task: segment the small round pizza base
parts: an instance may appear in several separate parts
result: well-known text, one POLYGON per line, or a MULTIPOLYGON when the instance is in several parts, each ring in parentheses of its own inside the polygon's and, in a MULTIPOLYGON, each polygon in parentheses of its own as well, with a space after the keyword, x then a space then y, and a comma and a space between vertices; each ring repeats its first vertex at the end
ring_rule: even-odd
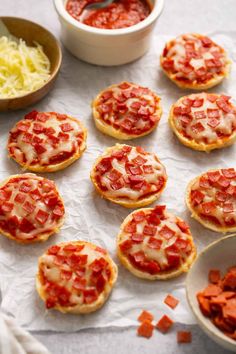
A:
MULTIPOLYGON (((40 242, 44 242, 48 240, 48 239, 51 235, 59 232, 61 228, 64 223, 65 216, 63 216, 60 221, 55 228, 50 231, 51 232, 44 233, 38 237, 31 240, 21 239, 17 238, 13 236, 8 232, 7 232, 0 227, 0 234, 1 234, 14 241, 20 244, 28 245, 29 244, 40 242)), ((16 175, 12 175, 0 183, 0 188, 6 184, 13 178, 21 177, 23 175, 18 174, 16 175)), ((58 196, 64 207, 64 204, 62 199, 55 185, 55 189, 58 195, 58 196)), ((25 177, 25 175, 30 176, 37 177, 37 176, 33 174, 27 173, 28 174, 24 174, 25 177)))
MULTIPOLYGON (((155 130, 158 125, 163 112, 163 111, 160 104, 156 106, 155 114, 160 117, 156 122, 152 128, 148 130, 141 134, 135 135, 137 134, 128 134, 118 129, 116 129, 112 126, 108 124, 107 124, 102 120, 100 115, 97 109, 97 107, 99 104, 99 99, 102 94, 108 90, 113 88, 117 86, 118 85, 111 85, 111 86, 100 92, 97 96, 92 103, 92 108, 93 116, 97 129, 103 133, 103 134, 108 135, 115 138, 119 140, 129 140, 145 136, 149 134, 155 130)), ((159 100, 161 99, 156 95, 155 95, 158 99, 159 100)))
MULTIPOLYGON (((228 57, 225 51, 224 51, 226 59, 226 63, 225 67, 224 72, 223 74, 219 74, 206 82, 207 83, 202 83, 202 84, 195 82, 190 83, 190 82, 187 83, 183 81, 176 80, 175 75, 175 74, 169 72, 163 68, 163 64, 164 58, 162 54, 160 57, 160 64, 163 71, 168 78, 180 88, 185 89, 202 90, 206 90, 211 88, 219 84, 223 81, 223 79, 228 77, 229 75, 230 70, 231 66, 231 62, 228 57)), ((201 36, 201 35, 195 33, 194 35, 202 37, 201 36)))
MULTIPOLYGON (((213 231, 225 233, 232 232, 236 232, 236 226, 234 227, 223 227, 217 226, 206 220, 202 218, 196 213, 192 207, 191 202, 191 190, 192 186, 196 183, 200 176, 199 176, 190 181, 189 183, 186 191, 185 198, 186 204, 191 213, 191 217, 198 221, 201 224, 208 229, 212 230, 213 231)), ((212 170, 208 171, 209 172, 212 170)))
MULTIPOLYGON (((148 280, 166 280, 177 277, 183 273, 188 272, 188 271, 191 266, 197 255, 197 251, 192 239, 192 236, 191 239, 192 251, 190 255, 187 259, 185 263, 180 266, 177 270, 171 271, 163 271, 162 274, 157 274, 153 275, 146 273, 148 272, 143 272, 135 268, 129 261, 122 253, 119 246, 123 233, 120 231, 119 235, 118 233, 116 244, 117 242, 117 253, 118 257, 121 262, 125 267, 127 269, 134 275, 137 277, 148 280)), ((127 223, 132 219, 132 215, 138 211, 134 211, 126 217, 120 228, 121 231, 127 223)), ((147 208, 143 209, 139 209, 139 211, 150 211, 153 209, 151 208, 147 208)), ((181 220, 181 219, 177 217, 177 219, 181 220)))
POLYGON ((64 169, 73 163, 81 157, 86 148, 87 130, 81 122, 77 119, 73 117, 69 116, 66 117, 75 122, 79 125, 82 130, 83 134, 83 140, 80 146, 78 151, 77 151, 69 158, 62 162, 55 164, 51 164, 44 166, 43 166, 39 164, 31 165, 23 163, 20 163, 9 151, 9 157, 15 160, 18 164, 22 166, 23 171, 28 170, 34 172, 44 173, 51 172, 56 172, 64 169))
MULTIPOLYGON (((58 305, 52 308, 63 313, 80 314, 88 314, 96 311, 100 309, 104 304, 108 298, 111 292, 113 287, 117 280, 118 273, 118 269, 116 265, 109 255, 107 253, 106 257, 106 261, 109 263, 111 272, 111 278, 109 282, 106 286, 103 292, 99 295, 97 300, 90 304, 85 304, 67 307, 58 305)), ((37 272, 36 279, 36 289, 41 299, 45 302, 47 298, 44 290, 42 286, 40 276, 37 272)), ((64 242, 57 245, 66 245, 67 243, 77 245, 88 245, 94 249, 97 247, 97 246, 89 242, 83 241, 71 241, 67 242, 64 242)), ((38 261, 38 265, 40 266, 41 260, 41 256, 38 261)))
POLYGON ((95 177, 95 166, 103 159, 104 155, 110 154, 111 153, 117 150, 119 150, 120 144, 116 144, 115 146, 107 148, 103 154, 103 156, 98 157, 92 169, 90 176, 91 180, 95 186, 96 190, 101 196, 103 198, 127 208, 137 208, 142 207, 148 205, 152 203, 158 199, 162 193, 166 185, 167 179, 165 181, 161 189, 156 193, 150 196, 142 198, 141 199, 137 201, 133 201, 123 198, 113 198, 105 196, 105 194, 99 187, 95 177))
POLYGON ((173 111, 175 106, 178 101, 174 104, 173 104, 170 111, 168 120, 171 128, 182 144, 194 150, 199 151, 207 152, 207 153, 213 150, 218 149, 224 148, 230 146, 236 142, 236 131, 229 137, 222 138, 217 141, 219 142, 208 144, 206 144, 202 142, 198 143, 193 140, 189 140, 178 131, 174 122, 175 118, 174 117, 173 111))

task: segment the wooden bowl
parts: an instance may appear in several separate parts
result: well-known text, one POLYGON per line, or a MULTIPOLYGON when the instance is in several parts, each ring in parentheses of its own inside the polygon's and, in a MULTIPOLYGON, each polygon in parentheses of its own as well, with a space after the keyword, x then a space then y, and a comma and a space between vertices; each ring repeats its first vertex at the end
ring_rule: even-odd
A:
POLYGON ((20 18, 12 17, 0 17, 0 18, 8 29, 10 33, 16 37, 21 38, 25 41, 27 45, 34 46, 35 41, 42 45, 45 53, 50 61, 51 66, 50 71, 51 76, 45 83, 42 87, 25 95, 12 98, 8 98, 0 99, 0 111, 14 110, 21 109, 34 104, 43 98, 51 89, 55 81, 59 71, 61 65, 62 55, 60 46, 57 40, 48 30, 37 24, 28 20, 20 18))
POLYGON ((196 296, 197 293, 205 288, 208 284, 208 273, 210 269, 218 269, 221 271, 221 275, 224 275, 229 267, 236 265, 236 234, 231 234, 212 243, 201 252, 188 273, 186 281, 186 293, 188 302, 193 313, 199 325, 207 335, 217 343, 226 349, 236 352, 236 341, 228 337, 210 321, 210 319, 204 316, 200 310, 196 296))

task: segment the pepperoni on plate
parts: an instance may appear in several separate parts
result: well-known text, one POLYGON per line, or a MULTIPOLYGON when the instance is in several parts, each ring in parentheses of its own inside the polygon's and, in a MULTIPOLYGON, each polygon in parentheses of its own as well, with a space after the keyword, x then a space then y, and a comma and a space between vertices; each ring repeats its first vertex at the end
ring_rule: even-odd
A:
POLYGON ((199 89, 207 89, 220 83, 228 73, 230 64, 229 60, 224 49, 207 37, 199 34, 183 34, 167 43, 161 56, 161 65, 166 75, 180 87, 184 88, 199 89))
POLYGON ((11 130, 9 134, 8 147, 9 156, 22 166, 32 171, 39 172, 53 172, 65 168, 80 157, 86 147, 86 138, 87 132, 80 121, 70 116, 53 112, 41 112, 33 111, 25 115, 24 119, 18 122, 11 130))
POLYGON ((157 207, 136 210, 127 217, 121 226, 120 232, 117 238, 117 252, 120 260, 127 269, 136 276, 150 280, 161 279, 166 279, 177 276, 183 272, 187 271, 196 256, 196 251, 190 230, 187 224, 178 217, 166 211, 165 206, 155 206, 157 207), (154 231, 148 234, 145 230, 147 226, 152 227, 154 231), (168 231, 168 238, 163 230, 167 228, 172 231, 171 235, 168 231))
POLYGON ((156 154, 147 152, 140 147, 134 147, 127 145, 116 144, 114 147, 108 148, 102 156, 97 159, 91 173, 91 179, 97 191, 105 198, 115 203, 120 204, 126 207, 134 207, 143 206, 149 204, 158 198, 165 187, 167 179, 165 168, 159 160, 156 154))
POLYGON ((128 82, 122 82, 122 83, 111 86, 101 92, 95 99, 92 104, 95 123, 98 129, 104 133, 113 137, 126 140, 140 137, 148 134, 156 128, 162 115, 162 110, 160 101, 160 97, 148 88, 140 86, 136 84, 128 82))
POLYGON ((20 243, 28 243, 40 241, 44 241, 52 234, 58 231, 58 229, 62 226, 65 212, 63 202, 55 185, 54 182, 42 177, 37 176, 33 174, 22 174, 9 177, 0 187, 0 232, 4 235, 20 243))
POLYGON ((212 170, 202 174, 190 182, 187 190, 186 197, 187 206, 192 213, 192 216, 204 226, 215 231, 221 232, 236 231, 236 172, 235 168, 223 168, 225 169, 212 170))
POLYGON ((110 257, 106 250, 102 249, 91 243, 83 241, 73 241, 51 246, 39 259, 39 267, 37 277, 37 291, 48 309, 56 309, 62 312, 69 312, 77 314, 82 313, 87 313, 95 311, 103 305, 111 291, 117 279, 117 267, 110 257))
POLYGON ((230 97, 224 95, 220 95, 203 93, 193 94, 181 98, 172 106, 169 117, 169 122, 171 127, 176 135, 183 144, 195 150, 206 151, 206 152, 231 145, 236 141, 236 108, 230 101, 230 97))

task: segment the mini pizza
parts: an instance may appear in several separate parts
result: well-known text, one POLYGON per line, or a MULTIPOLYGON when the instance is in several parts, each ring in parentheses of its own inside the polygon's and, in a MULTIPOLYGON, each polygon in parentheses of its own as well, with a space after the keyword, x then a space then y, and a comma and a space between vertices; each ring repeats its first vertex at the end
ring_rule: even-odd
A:
POLYGON ((236 172, 235 168, 230 168, 226 169, 221 169, 211 170, 197 177, 190 182, 187 189, 186 198, 186 203, 194 218, 204 226, 212 230, 220 232, 225 232, 236 231, 236 172))
POLYGON ((165 187, 167 179, 165 168, 154 153, 146 152, 142 147, 134 147, 127 145, 116 144, 115 146, 106 149, 103 155, 97 159, 91 173, 91 179, 96 189, 101 196, 113 202, 128 208, 138 207, 148 205, 157 199, 163 191, 165 187))
POLYGON ((80 157, 86 147, 86 140, 87 132, 80 121, 67 115, 54 112, 42 112, 32 111, 25 116, 23 120, 19 121, 9 133, 8 148, 9 156, 26 169, 37 172, 54 172, 65 168, 71 164, 80 157))
POLYGON ((180 218, 166 211, 166 207, 159 205, 153 208, 144 208, 133 212, 126 218, 121 226, 117 239, 117 254, 122 264, 134 275, 141 278, 151 280, 163 280, 179 276, 182 273, 188 271, 196 256, 196 249, 194 245, 192 236, 188 225, 180 218))
POLYGON ((228 75, 230 67, 230 62, 224 49, 207 37, 199 34, 183 34, 167 43, 162 53, 160 62, 164 72, 178 87, 200 90, 208 89, 220 83, 228 75))
POLYGON ((65 212, 63 202, 53 181, 28 173, 27 174, 15 175, 11 176, 6 180, 0 184, 0 233, 1 233, 11 239, 23 244, 41 241, 46 241, 51 234, 58 232, 64 221, 64 216, 65 212))
POLYGON ((92 103, 93 115, 96 126, 101 132, 116 138, 118 139, 127 140, 137 138, 148 134, 156 128, 162 115, 162 110, 159 97, 148 88, 140 86, 136 84, 127 82, 123 82, 119 84, 110 86, 99 94, 92 103))
POLYGON ((229 101, 231 97, 217 94, 199 93, 201 94, 192 94, 181 98, 172 106, 169 117, 169 122, 171 127, 178 138, 183 144, 193 149, 208 152, 214 149, 222 148, 233 144, 236 140, 236 107, 229 101))
POLYGON ((83 241, 73 241, 51 246, 39 259, 38 272, 36 282, 36 287, 39 295, 46 304, 46 308, 59 310, 64 313, 84 314, 96 311, 105 303, 117 279, 117 267, 107 252, 107 251, 91 243, 83 241))

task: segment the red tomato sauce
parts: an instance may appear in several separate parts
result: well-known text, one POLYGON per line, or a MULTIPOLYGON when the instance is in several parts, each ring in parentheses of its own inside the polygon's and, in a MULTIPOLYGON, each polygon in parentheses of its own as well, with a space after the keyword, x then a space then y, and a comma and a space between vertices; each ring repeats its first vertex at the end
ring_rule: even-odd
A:
POLYGON ((66 4, 66 9, 69 14, 78 21, 90 26, 99 28, 108 29, 115 29, 129 27, 138 23, 142 21, 150 14, 151 10, 150 5, 147 0, 117 0, 113 3, 103 9, 90 10, 86 10, 85 6, 89 4, 98 2, 102 1, 94 0, 68 0, 66 4))

